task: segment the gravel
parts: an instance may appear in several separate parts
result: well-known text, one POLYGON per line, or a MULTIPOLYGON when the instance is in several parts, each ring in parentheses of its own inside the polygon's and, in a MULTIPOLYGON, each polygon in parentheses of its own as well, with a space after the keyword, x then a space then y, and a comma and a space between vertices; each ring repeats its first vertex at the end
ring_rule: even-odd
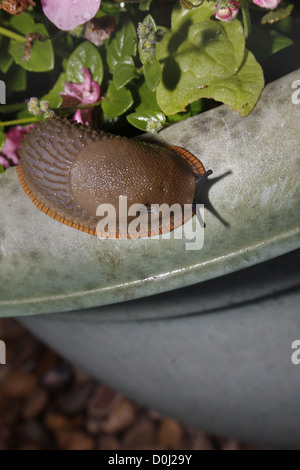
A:
POLYGON ((253 445, 240 443, 233 439, 227 439, 209 435, 200 430, 193 429, 155 411, 147 409, 137 404, 89 376, 64 360, 53 351, 45 346, 12 319, 0 319, 0 339, 6 343, 7 352, 6 365, 0 365, 0 450, 52 450, 56 449, 73 450, 195 450, 255 450, 253 445))

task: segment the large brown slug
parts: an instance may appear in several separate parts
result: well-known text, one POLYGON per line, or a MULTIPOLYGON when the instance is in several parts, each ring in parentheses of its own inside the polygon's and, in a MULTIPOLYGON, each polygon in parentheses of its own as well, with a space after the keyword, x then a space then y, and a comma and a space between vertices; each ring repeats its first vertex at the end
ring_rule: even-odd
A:
MULTIPOLYGON (((179 147, 154 144, 98 132, 87 127, 56 117, 35 125, 22 143, 20 151, 21 159, 17 171, 22 187, 38 208, 55 219, 69 226, 93 235, 117 238, 128 237, 127 228, 125 233, 118 229, 118 224, 112 234, 105 228, 103 234, 96 230, 100 218, 96 215, 97 207, 101 204, 113 204, 119 222, 119 196, 127 196, 128 206, 137 203, 146 206, 150 218, 151 204, 178 204, 183 207, 185 203, 192 206, 195 196, 196 182, 203 181, 212 171, 206 172, 201 162, 187 151, 179 147)), ((174 229, 186 221, 186 217, 174 218, 168 228, 160 220, 158 234, 174 229)), ((150 232, 149 228, 147 233, 140 232, 139 237, 148 236, 150 232)), ((129 217, 128 224, 133 219, 129 217)), ((157 234, 151 231, 151 235, 157 234)))

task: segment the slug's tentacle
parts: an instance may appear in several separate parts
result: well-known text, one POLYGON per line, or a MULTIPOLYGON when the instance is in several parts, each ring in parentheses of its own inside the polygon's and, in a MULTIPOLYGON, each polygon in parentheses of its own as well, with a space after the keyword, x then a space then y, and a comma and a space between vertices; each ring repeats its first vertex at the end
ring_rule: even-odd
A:
POLYGON ((209 176, 214 173, 213 172, 212 170, 209 170, 205 172, 201 177, 197 178, 195 184, 196 182, 196 187, 198 187, 202 185, 206 180, 208 176, 209 176))

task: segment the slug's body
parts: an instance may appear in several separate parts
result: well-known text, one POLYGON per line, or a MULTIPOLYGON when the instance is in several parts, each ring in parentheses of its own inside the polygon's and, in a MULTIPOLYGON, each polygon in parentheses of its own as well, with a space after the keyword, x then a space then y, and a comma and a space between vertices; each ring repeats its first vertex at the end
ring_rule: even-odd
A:
MULTIPOLYGON (((185 150, 177 147, 145 143, 139 141, 97 132, 87 127, 72 123, 65 119, 55 118, 36 124, 22 143, 20 152, 21 158, 17 171, 22 187, 38 208, 55 219, 79 230, 95 235, 115 238, 128 236, 127 229, 122 231, 117 224, 115 229, 110 232, 109 227, 100 234, 97 229, 99 218, 96 214, 98 206, 102 204, 109 204, 114 207, 117 220, 119 222, 119 198, 126 195, 128 208, 134 204, 140 204, 147 209, 150 224, 151 205, 156 204, 179 204, 182 208, 184 204, 193 204, 195 196, 196 180, 211 173, 205 171, 201 162, 185 150)), ((186 218, 176 218, 174 215, 169 226, 165 227, 160 219, 157 233, 151 231, 151 235, 158 234, 174 229, 186 221, 186 218)), ((150 232, 149 228, 145 234, 141 229, 139 237, 148 236, 150 232)), ((129 224, 134 217, 128 217, 129 224)))

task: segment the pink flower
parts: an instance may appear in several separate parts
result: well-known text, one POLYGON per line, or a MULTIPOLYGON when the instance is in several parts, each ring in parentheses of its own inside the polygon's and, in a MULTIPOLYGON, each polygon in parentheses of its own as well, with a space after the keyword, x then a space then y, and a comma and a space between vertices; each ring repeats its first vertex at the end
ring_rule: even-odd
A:
POLYGON ((20 142, 24 139, 24 135, 28 133, 31 126, 27 126, 23 127, 18 125, 9 129, 9 130, 6 134, 6 140, 2 149, 0 156, 0 164, 6 168, 10 166, 16 165, 19 163, 19 159, 18 150, 20 146, 20 142))
POLYGON ((85 23, 93 18, 97 12, 100 6, 101 0, 41 0, 42 7, 45 15, 52 22, 60 29, 68 31, 73 29, 79 25, 85 23))
MULTIPOLYGON (((68 107, 80 104, 82 105, 86 104, 90 104, 94 103, 98 101, 100 96, 100 88, 97 82, 92 80, 91 75, 88 69, 84 68, 83 67, 82 72, 84 74, 85 78, 84 82, 80 84, 74 83, 65 82, 65 88, 63 93, 60 93, 63 99, 63 106, 68 107)), ((92 107, 87 109, 78 109, 73 116, 73 120, 88 125, 92 124, 92 107)))
POLYGON ((220 20, 227 22, 230 22, 236 18, 238 14, 239 8, 239 2, 235 0, 220 0, 222 1, 217 1, 215 7, 215 17, 220 20))
POLYGON ((274 9, 278 7, 281 1, 282 0, 252 0, 254 4, 255 4, 263 8, 270 9, 274 9))

